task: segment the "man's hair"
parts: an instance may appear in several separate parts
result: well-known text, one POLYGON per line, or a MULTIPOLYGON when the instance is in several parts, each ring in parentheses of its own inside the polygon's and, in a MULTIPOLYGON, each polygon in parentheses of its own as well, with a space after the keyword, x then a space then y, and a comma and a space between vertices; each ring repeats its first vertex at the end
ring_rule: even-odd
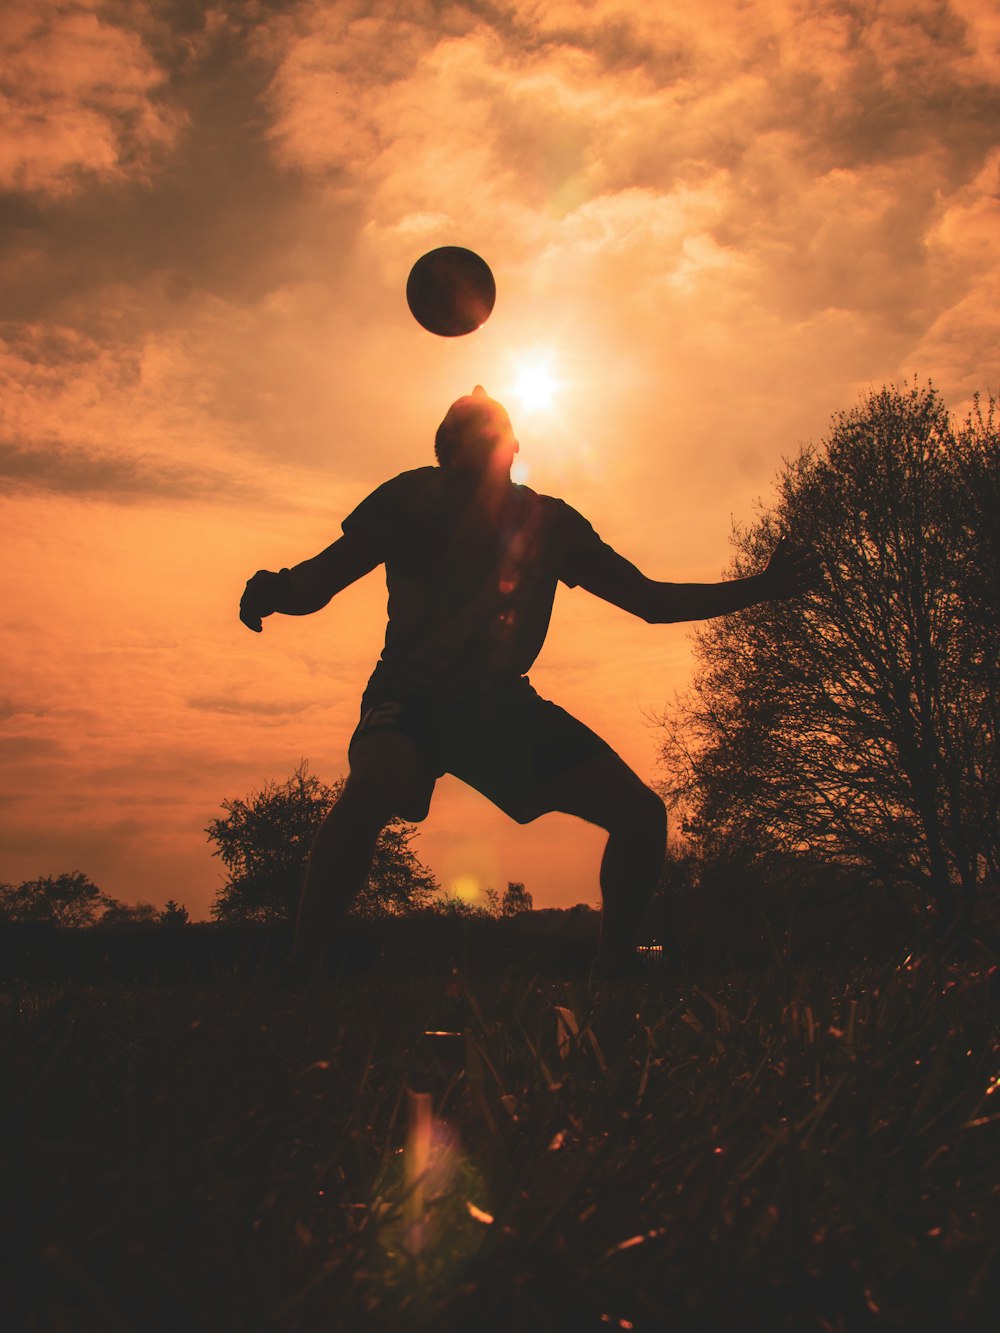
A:
POLYGON ((476 385, 471 395, 462 396, 452 404, 438 428, 435 437, 435 453, 440 465, 446 466, 454 462, 467 435, 487 427, 495 420, 498 414, 506 419, 506 412, 500 403, 490 397, 481 385, 476 385))

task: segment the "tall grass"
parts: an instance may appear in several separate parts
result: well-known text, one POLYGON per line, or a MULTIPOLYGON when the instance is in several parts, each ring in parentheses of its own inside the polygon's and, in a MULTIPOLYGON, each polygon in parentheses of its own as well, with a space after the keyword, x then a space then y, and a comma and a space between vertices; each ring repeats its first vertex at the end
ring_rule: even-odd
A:
POLYGON ((16 1329, 174 1330, 485 1329, 844 1330, 994 1328, 1000 1293, 1000 1071, 995 974, 980 956, 948 964, 930 957, 859 969, 794 967, 781 960, 757 973, 664 974, 626 983, 559 982, 517 970, 390 972, 293 991, 236 974, 211 984, 21 988, 2 1006, 4 1222, 0 1245, 16 1329))

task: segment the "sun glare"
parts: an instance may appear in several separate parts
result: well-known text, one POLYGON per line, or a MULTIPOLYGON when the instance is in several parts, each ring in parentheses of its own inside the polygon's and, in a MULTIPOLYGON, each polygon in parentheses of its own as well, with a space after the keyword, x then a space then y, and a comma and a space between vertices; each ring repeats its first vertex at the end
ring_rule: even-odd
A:
POLYGON ((542 360, 536 360, 528 364, 522 365, 517 374, 513 388, 513 392, 521 407, 530 410, 551 408, 558 386, 549 363, 542 360))

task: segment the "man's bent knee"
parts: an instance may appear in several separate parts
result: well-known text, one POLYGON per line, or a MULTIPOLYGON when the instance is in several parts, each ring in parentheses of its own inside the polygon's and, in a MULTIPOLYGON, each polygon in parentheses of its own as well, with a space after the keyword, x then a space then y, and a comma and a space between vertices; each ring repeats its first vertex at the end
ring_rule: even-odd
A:
POLYGON ((595 757, 555 779, 546 793, 544 808, 574 815, 606 829, 610 833, 652 841, 666 836, 666 812, 661 798, 651 789, 616 755, 608 754, 595 757))
POLYGON ((662 798, 654 791, 643 784, 639 801, 643 822, 656 832, 665 835, 667 820, 666 809, 662 798))
POLYGON ((611 818, 609 831, 623 833, 633 837, 640 837, 651 842, 666 841, 667 819, 665 806, 659 795, 637 779, 635 786, 622 801, 617 804, 611 818))

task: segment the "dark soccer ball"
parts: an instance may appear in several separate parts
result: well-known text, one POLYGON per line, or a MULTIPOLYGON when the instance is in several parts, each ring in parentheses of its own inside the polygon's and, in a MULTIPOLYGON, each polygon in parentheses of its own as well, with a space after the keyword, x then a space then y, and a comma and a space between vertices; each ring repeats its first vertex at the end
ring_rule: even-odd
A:
POLYGON ((467 334, 479 328, 489 316, 495 303, 496 285, 491 269, 480 256, 463 247, 443 246, 424 254, 413 266, 408 277, 406 295, 408 306, 415 319, 427 330, 442 337, 455 337, 467 334))

